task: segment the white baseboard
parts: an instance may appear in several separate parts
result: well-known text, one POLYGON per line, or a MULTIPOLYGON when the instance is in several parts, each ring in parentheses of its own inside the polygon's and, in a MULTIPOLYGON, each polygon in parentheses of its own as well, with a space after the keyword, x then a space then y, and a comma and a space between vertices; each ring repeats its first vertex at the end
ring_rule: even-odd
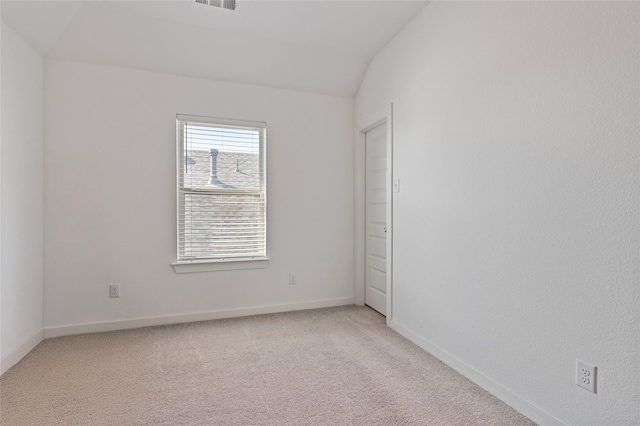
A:
POLYGON ((0 376, 2 375, 21 360, 23 358, 32 350, 44 339, 44 335, 43 330, 40 330, 37 332, 4 358, 0 360, 0 376))
POLYGON ((349 305, 354 305, 354 297, 348 298, 333 299, 299 303, 275 305, 196 313, 188 314, 141 318, 125 320, 120 320, 48 327, 44 328, 44 338, 51 338, 72 335, 111 331, 161 325, 202 321, 274 313, 330 307, 349 305))
POLYGON ((535 422, 541 425, 564 425, 564 423, 547 413, 519 395, 444 350, 406 327, 393 320, 388 320, 387 325, 392 329, 401 335, 419 346, 461 374, 535 422))

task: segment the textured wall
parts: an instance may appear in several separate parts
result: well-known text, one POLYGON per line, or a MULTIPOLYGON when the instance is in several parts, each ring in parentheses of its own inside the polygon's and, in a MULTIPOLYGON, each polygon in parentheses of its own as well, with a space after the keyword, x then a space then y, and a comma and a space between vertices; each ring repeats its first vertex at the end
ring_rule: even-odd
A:
POLYGON ((394 175, 401 180, 401 192, 394 195, 394 321, 417 336, 556 419, 571 424, 640 424, 640 386, 635 373, 640 370, 639 195, 640 3, 495 2, 434 2, 374 58, 356 99, 357 122, 394 102, 394 175), (574 385, 576 357, 600 367, 597 396, 574 385))
POLYGON ((1 344, 2 372, 16 362, 41 339, 43 326, 42 314, 43 304, 43 143, 43 62, 39 55, 2 22, 2 61, 1 79, 2 91, 1 104, 2 116, 1 147, 2 169, 1 183, 2 226, 1 321, 2 339, 1 344))
POLYGON ((45 327, 60 327, 99 322, 182 315, 318 301, 343 301, 353 298, 353 190, 351 186, 353 157, 353 100, 348 99, 71 62, 49 61, 45 62, 45 327), (271 258, 265 269, 178 274, 170 267, 176 256, 175 118, 176 113, 267 122, 268 236, 267 253, 271 258), (108 283, 121 283, 122 298, 108 299, 108 283), (298 286, 288 285, 288 272, 298 273, 298 286))

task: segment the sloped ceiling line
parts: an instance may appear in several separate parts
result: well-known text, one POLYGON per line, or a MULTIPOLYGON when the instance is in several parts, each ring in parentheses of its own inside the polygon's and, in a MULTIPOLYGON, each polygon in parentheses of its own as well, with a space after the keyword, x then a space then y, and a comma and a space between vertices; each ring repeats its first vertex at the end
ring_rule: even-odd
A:
POLYGON ((158 1, 1 1, 3 20, 45 57, 49 58, 110 65, 256 85, 354 98, 372 56, 427 5, 422 1, 242 1, 236 11, 205 7, 190 0, 158 1))

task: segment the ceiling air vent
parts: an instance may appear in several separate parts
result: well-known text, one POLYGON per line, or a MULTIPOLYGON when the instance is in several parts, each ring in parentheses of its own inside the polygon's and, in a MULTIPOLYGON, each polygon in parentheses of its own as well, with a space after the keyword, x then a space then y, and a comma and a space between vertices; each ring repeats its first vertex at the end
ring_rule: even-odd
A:
POLYGON ((208 5, 230 10, 235 10, 237 5, 237 4, 236 0, 195 0, 197 4, 198 3, 208 5))

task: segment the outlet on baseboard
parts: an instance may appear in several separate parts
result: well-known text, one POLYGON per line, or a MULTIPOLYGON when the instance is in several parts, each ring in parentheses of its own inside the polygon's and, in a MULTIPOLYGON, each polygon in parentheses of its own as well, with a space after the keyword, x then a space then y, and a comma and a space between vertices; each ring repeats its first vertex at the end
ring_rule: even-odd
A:
POLYGON ((120 284, 110 284, 109 288, 110 290, 110 298, 119 298, 120 296, 120 284))
POLYGON ((596 393, 596 387, 597 367, 586 363, 576 358, 576 384, 581 387, 591 392, 596 393))

